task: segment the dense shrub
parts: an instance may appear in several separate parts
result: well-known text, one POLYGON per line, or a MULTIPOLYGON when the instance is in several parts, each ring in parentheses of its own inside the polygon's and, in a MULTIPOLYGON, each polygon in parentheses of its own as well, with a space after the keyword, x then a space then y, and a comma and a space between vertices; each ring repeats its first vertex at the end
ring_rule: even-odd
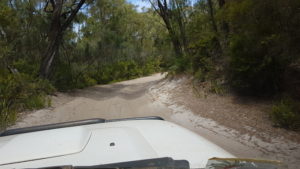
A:
POLYGON ((33 110, 31 109, 36 109, 44 107, 50 105, 50 101, 47 95, 53 93, 55 90, 49 82, 44 80, 34 78, 26 74, 19 73, 13 74, 10 73, 5 70, 1 70, 0 75, 0 129, 6 127, 8 124, 13 123, 16 118, 16 113, 28 109, 33 110))
MULTIPOLYGON (((86 64, 79 65, 74 63, 70 65, 59 65, 55 70, 52 82, 57 89, 61 91, 72 90, 72 89, 88 87, 97 84, 106 84, 108 83, 132 79, 160 71, 160 61, 157 59, 150 59, 145 61, 145 63, 137 63, 139 62, 134 60, 122 61, 117 62, 98 65, 84 65, 86 64)), ((63 62, 59 64, 64 64, 63 62)))
POLYGON ((53 71, 53 75, 51 77, 51 81, 55 87, 57 89, 60 91, 64 91, 70 89, 74 89, 75 87, 73 81, 73 75, 72 71, 71 66, 63 62, 58 62, 53 71))
POLYGON ((244 94, 251 95, 268 94, 272 94, 278 92, 279 90, 281 75, 284 71, 284 67, 286 66, 286 62, 283 57, 271 53, 271 47, 266 44, 263 44, 264 40, 261 40, 252 36, 244 36, 240 35, 232 38, 230 48, 231 52, 229 68, 229 81, 233 89, 238 92, 244 94))
POLYGON ((99 84, 104 84, 118 81, 127 80, 143 76, 144 75, 149 75, 156 72, 160 71, 160 61, 157 59, 149 59, 144 63, 140 63, 140 64, 136 61, 132 60, 126 61, 122 61, 114 63, 103 65, 102 65, 94 72, 92 77, 97 80, 98 85, 99 84))
POLYGON ((80 75, 76 80, 75 84, 75 88, 80 88, 80 89, 90 86, 96 85, 97 83, 97 81, 91 77, 91 76, 87 74, 82 74, 84 75, 80 75))
POLYGON ((281 85, 283 82, 282 76, 288 65, 294 62, 300 56, 299 53, 299 38, 300 33, 299 29, 300 13, 296 12, 300 5, 299 1, 293 0, 289 1, 281 0, 267 0, 263 1, 257 0, 239 0, 228 2, 227 6, 222 12, 223 16, 230 27, 230 33, 228 37, 229 45, 227 49, 229 54, 229 81, 233 89, 243 94, 260 95, 267 95, 274 94, 281 91, 281 85))
POLYGON ((295 130, 300 129, 300 106, 298 101, 298 103, 295 101, 289 98, 285 98, 283 99, 282 99, 272 107, 272 110, 270 114, 272 120, 275 124, 275 125, 289 129, 293 129, 295 130))
POLYGON ((190 60, 188 58, 184 57, 174 57, 174 60, 170 60, 169 62, 170 62, 169 66, 167 68, 168 72, 172 74, 181 73, 188 70, 191 66, 190 67, 191 63, 190 60))

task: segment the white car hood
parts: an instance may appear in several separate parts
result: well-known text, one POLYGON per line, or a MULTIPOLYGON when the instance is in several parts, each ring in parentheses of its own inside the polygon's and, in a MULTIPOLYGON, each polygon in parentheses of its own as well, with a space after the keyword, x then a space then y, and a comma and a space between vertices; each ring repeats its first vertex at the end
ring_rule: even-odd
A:
POLYGON ((17 135, 8 137, 3 141, 0 142, 0 165, 19 162, 28 161, 59 156, 71 154, 78 153, 83 150, 87 143, 91 135, 90 131, 85 129, 82 127, 73 127, 71 128, 66 128, 62 130, 58 129, 54 130, 49 130, 41 132, 37 132, 22 134, 17 135))
POLYGON ((214 157, 229 158, 234 156, 225 151, 221 148, 213 144, 207 140, 179 126, 169 122, 158 120, 139 120, 135 121, 125 121, 95 124, 91 125, 65 128, 49 130, 3 137, 0 137, 0 168, 31 168, 66 165, 81 166, 88 166, 139 160, 166 157, 170 157, 176 160, 185 160, 189 161, 191 168, 204 168, 208 159, 214 157))

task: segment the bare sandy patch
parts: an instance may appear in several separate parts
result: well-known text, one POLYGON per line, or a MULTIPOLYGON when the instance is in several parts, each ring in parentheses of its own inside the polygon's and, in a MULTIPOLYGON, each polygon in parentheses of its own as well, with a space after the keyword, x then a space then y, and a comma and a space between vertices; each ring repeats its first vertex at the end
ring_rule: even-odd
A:
MULTIPOLYGON (((226 146, 226 150, 234 154, 239 157, 278 160, 283 161, 288 164, 289 168, 296 169, 300 164, 300 136, 299 132, 288 131, 284 129, 273 127, 268 115, 268 110, 272 103, 262 100, 254 100, 247 98, 241 98, 231 95, 222 96, 206 93, 200 97, 195 94, 194 88, 191 79, 185 77, 181 77, 170 80, 166 80, 161 82, 155 86, 151 87, 150 91, 155 101, 164 104, 172 110, 173 114, 170 118, 196 131, 205 132, 206 129, 218 136, 213 139, 216 143, 220 142, 224 138, 223 146, 226 146), (236 150, 235 146, 245 150, 246 152, 236 150), (239 143, 245 146, 238 145, 239 143)), ((205 93, 202 91, 195 91, 200 92, 205 93)))

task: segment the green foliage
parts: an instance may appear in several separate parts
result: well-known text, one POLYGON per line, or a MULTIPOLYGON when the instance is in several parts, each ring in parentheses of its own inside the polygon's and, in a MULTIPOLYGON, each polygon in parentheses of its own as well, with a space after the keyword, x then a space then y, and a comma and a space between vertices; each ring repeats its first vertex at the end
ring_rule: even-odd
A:
POLYGON ((39 63, 37 62, 32 62, 31 60, 23 58, 21 58, 16 60, 12 63, 12 67, 14 67, 14 68, 22 73, 29 74, 33 75, 33 76, 38 74, 39 63))
POLYGON ((244 94, 272 94, 279 91, 280 81, 281 76, 287 63, 283 58, 276 55, 272 55, 269 50, 270 46, 266 45, 262 45, 263 40, 251 37, 239 35, 238 37, 232 38, 230 49, 231 49, 230 65, 229 76, 229 80, 231 85, 235 90, 244 94))
POLYGON ((214 69, 214 65, 211 59, 206 57, 200 56, 201 57, 196 57, 194 58, 193 67, 194 75, 196 79, 202 82, 212 80, 214 78, 213 75, 214 69))
MULTIPOLYGON (((113 0, 89 1, 86 9, 77 15, 72 29, 67 29, 64 33, 60 47, 60 51, 53 61, 53 68, 48 82, 37 78, 41 61, 47 46, 51 16, 43 10, 45 2, 41 0, 27 1, 9 0, 1 0, 0 5, 0 99, 0 123, 2 124, 12 121, 16 118, 16 112, 26 109, 44 108, 50 100, 45 96, 54 92, 54 87, 61 91, 65 91, 97 84, 103 84, 135 78, 163 70, 169 71, 170 75, 185 72, 193 74, 198 81, 209 84, 209 90, 214 93, 223 94, 228 87, 224 84, 229 84, 233 90, 245 95, 270 95, 283 91, 283 75, 289 65, 293 64, 300 56, 300 11, 300 0, 229 0, 222 6, 216 0, 212 0, 210 5, 205 1, 198 0, 192 8, 188 0, 169 0, 167 9, 159 16, 152 8, 138 13, 134 6, 123 0, 113 0), (161 19, 163 13, 165 18, 161 19)), ((281 114, 286 123, 290 122, 293 116, 287 103, 280 103, 274 110, 273 117, 278 120, 281 114)), ((157 1, 152 1, 157 8, 157 1)), ((69 9, 63 7, 64 12, 69 9)), ((72 1, 66 1, 69 5, 72 1)))
POLYGON ((66 91, 78 88, 82 89, 82 88, 90 86, 97 84, 96 80, 91 77, 91 75, 88 71, 86 65, 79 65, 75 63, 68 65, 63 62, 57 64, 54 75, 51 79, 52 82, 57 89, 61 91, 66 91))
POLYGON ((63 66, 58 66, 59 69, 55 70, 56 73, 53 78, 53 83, 57 89, 63 91, 70 90, 78 88, 82 88, 90 86, 97 84, 105 84, 118 81, 127 80, 151 74, 160 71, 160 64, 159 60, 155 59, 151 59, 143 63, 139 63, 133 60, 116 62, 116 63, 107 64, 99 65, 91 65, 88 67, 80 67, 80 65, 72 64, 70 69, 67 65, 63 66))
POLYGON ((13 1, 3 0, 0 4, 0 66, 1 64, 0 73, 0 127, 1 129, 14 122, 17 117, 17 113, 26 109, 34 109, 46 106, 46 102, 49 102, 46 95, 53 93, 55 89, 52 86, 49 81, 47 81, 36 78, 41 54, 45 45, 45 34, 47 30, 47 18, 45 13, 39 11, 38 7, 40 2, 39 0, 35 1, 13 1))
POLYGON ((289 129, 291 129, 295 130, 300 129, 300 107, 299 102, 297 102, 293 100, 290 98, 284 98, 282 99, 272 107, 272 112, 271 110, 270 116, 275 125, 289 129))
POLYGON ((169 65, 167 69, 168 69, 168 70, 171 74, 175 74, 183 72, 189 69, 190 62, 188 58, 184 57, 177 57, 172 60, 171 60, 169 65))
MULTIPOLYGON (((161 20, 151 10, 140 13, 136 11, 134 6, 123 0, 109 1, 111 0, 96 1, 87 3, 89 6, 85 12, 79 13, 75 19, 76 24, 81 28, 78 32, 73 29, 68 29, 65 31, 59 53, 53 61, 53 67, 48 81, 42 80, 38 78, 40 63, 45 53, 49 38, 47 37, 51 19, 50 15, 44 11, 44 1, 40 0, 29 1, 3 0, 0 4, 0 62, 1 66, 0 83, 0 92, 1 108, 0 113, 1 119, 0 124, 4 127, 8 124, 14 121, 17 116, 16 112, 41 108, 47 106, 51 101, 47 96, 55 91, 54 86, 57 90, 64 91, 91 86, 97 84, 103 84, 145 76, 160 70, 161 60, 165 57, 170 56, 171 46, 167 40, 167 32, 161 24, 161 20)), ((71 1, 66 1, 66 3, 71 3, 71 1)))
POLYGON ((224 95, 226 91, 226 86, 225 88, 224 84, 221 83, 220 80, 213 80, 209 83, 211 83, 210 90, 210 92, 214 93, 218 95, 224 95))
POLYGON ((86 74, 85 74, 81 76, 79 76, 81 77, 77 79, 77 84, 76 88, 81 88, 81 89, 89 86, 93 86, 93 85, 97 84, 97 81, 91 77, 86 74))
POLYGON ((71 32, 67 33, 64 42, 64 47, 59 58, 56 61, 54 69, 51 77, 51 81, 57 89, 62 91, 71 90, 77 88, 82 88, 97 84, 103 84, 130 79, 153 73, 158 71, 163 57, 170 51, 170 45, 164 42, 166 34, 164 29, 159 22, 152 22, 159 18, 151 11, 140 13, 135 10, 133 6, 127 3, 123 0, 109 1, 111 0, 105 0, 93 2, 87 12, 91 17, 86 17, 86 22, 82 25, 81 34, 73 44, 71 32))
POLYGON ((150 75, 151 74, 159 71, 160 70, 159 65, 159 61, 154 60, 152 61, 148 61, 144 64, 139 64, 135 61, 124 61, 115 63, 108 65, 102 65, 97 71, 93 77, 97 80, 98 84, 105 84, 107 83, 119 81, 131 79, 139 77, 146 75, 150 75))
POLYGON ((23 105, 24 103, 24 108, 29 110, 40 109, 44 107, 48 106, 48 101, 49 103, 47 96, 46 96, 42 94, 43 95, 34 95, 30 96, 30 99, 25 99, 23 105))
POLYGON ((300 40, 292 37, 300 35, 299 26, 300 17, 299 13, 295 13, 297 6, 300 7, 300 3, 293 0, 291 1, 278 0, 274 1, 269 0, 265 1, 254 0, 239 0, 237 1, 233 1, 227 4, 227 9, 223 13, 226 19, 230 24, 232 30, 228 49, 230 54, 228 79, 233 89, 242 94, 252 95, 273 94, 281 91, 282 80, 282 76, 288 65, 292 63, 298 58, 300 53, 295 44, 299 44, 300 40), (298 31, 294 30, 297 26, 298 31), (281 28, 285 26, 285 30, 281 28), (292 22, 287 23, 288 20, 292 22))
POLYGON ((17 116, 16 112, 22 111, 27 109, 31 110, 34 109, 38 109, 44 107, 49 103, 47 94, 52 94, 55 90, 49 82, 42 80, 33 78, 28 75, 20 73, 12 74, 2 69, 0 73, 0 121, 1 128, 3 128, 12 123, 13 123, 17 116))

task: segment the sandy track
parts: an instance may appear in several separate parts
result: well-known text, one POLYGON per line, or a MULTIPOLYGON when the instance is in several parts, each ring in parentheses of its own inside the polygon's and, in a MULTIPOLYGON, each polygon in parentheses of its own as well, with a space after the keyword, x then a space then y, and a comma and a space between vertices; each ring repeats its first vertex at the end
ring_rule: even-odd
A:
MULTIPOLYGON (((100 85, 92 87, 66 94, 58 93, 57 96, 52 97, 53 106, 49 108, 28 113, 24 113, 17 123, 12 128, 24 127, 45 124, 93 118, 103 118, 108 119, 132 117, 151 116, 160 116, 168 120, 176 123, 190 129, 218 145, 236 156, 246 158, 260 158, 267 159, 280 160, 289 163, 289 169, 296 169, 300 164, 300 147, 298 143, 286 140, 282 140, 275 138, 276 143, 268 142, 257 139, 252 135, 250 140, 245 133, 241 134, 239 130, 225 124, 219 123, 217 119, 210 118, 197 113, 197 106, 200 102, 188 102, 194 105, 184 104, 179 104, 180 98, 185 100, 194 99, 185 97, 194 97, 188 95, 184 97, 178 95, 183 95, 181 85, 182 79, 170 81, 164 79, 165 75, 158 74, 146 77, 107 85, 100 85)), ((216 108, 211 103, 210 107, 216 108)))
POLYGON ((67 94, 58 93, 58 96, 52 98, 53 106, 49 108, 40 110, 32 113, 26 113, 17 123, 13 128, 53 123, 85 119, 94 118, 102 118, 109 119, 130 117, 159 115, 165 118, 168 117, 171 112, 167 107, 153 102, 152 98, 148 93, 149 88, 160 81, 164 76, 160 74, 156 74, 152 76, 106 85, 100 85, 80 90, 67 94))

